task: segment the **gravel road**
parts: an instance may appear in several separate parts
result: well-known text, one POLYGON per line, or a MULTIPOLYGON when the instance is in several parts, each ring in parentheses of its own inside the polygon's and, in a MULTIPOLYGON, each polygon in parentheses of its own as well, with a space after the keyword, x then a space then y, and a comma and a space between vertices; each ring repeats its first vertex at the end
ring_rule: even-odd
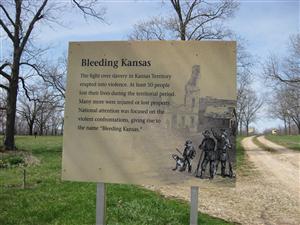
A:
MULTIPOLYGON (((273 148, 276 152, 269 152, 260 148, 253 143, 253 137, 248 137, 242 140, 242 144, 246 151, 248 160, 254 164, 255 168, 250 175, 246 175, 237 171, 236 188, 215 188, 211 189, 201 188, 199 198, 199 211, 230 221, 237 222, 242 224, 257 225, 263 224, 270 225, 296 225, 300 224, 300 186, 299 153, 271 143, 262 137, 259 140, 273 148)), ((177 186, 146 186, 147 188, 161 192, 165 196, 189 200, 190 188, 177 186)))

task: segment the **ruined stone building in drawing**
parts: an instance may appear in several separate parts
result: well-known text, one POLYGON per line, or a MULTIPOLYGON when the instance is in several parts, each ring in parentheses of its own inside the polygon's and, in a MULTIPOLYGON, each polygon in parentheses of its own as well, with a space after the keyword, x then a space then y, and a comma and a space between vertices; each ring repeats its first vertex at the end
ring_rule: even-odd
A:
POLYGON ((185 85, 185 93, 183 101, 183 104, 178 105, 171 103, 170 107, 165 109, 165 113, 164 120, 166 129, 167 128, 183 130, 191 132, 200 132, 206 129, 215 128, 230 128, 234 122, 234 117, 233 113, 235 108, 236 102, 235 100, 219 99, 208 96, 202 96, 200 88, 201 78, 200 69, 200 65, 194 65, 192 68, 192 72, 189 80, 185 85))

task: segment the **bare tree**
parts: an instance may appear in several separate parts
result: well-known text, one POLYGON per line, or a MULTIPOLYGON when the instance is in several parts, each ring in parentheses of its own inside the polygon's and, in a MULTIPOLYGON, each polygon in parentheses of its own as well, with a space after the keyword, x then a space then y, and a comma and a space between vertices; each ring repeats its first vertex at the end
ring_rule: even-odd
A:
POLYGON ((191 1, 187 0, 170 0, 171 6, 175 12, 169 16, 161 17, 155 17, 147 21, 142 21, 135 25, 133 31, 129 35, 129 39, 136 40, 165 40, 170 39, 191 40, 214 39, 222 39, 230 34, 230 30, 225 27, 224 23, 227 19, 231 18, 238 7, 238 3, 233 0, 224 0, 211 2, 207 1, 195 0, 191 1))
POLYGON ((29 135, 33 135, 34 124, 35 124, 37 117, 38 112, 40 109, 40 105, 38 105, 38 101, 29 101, 26 97, 22 97, 24 98, 19 99, 19 105, 17 109, 17 111, 21 118, 25 120, 27 122, 28 128, 28 133, 29 135))
POLYGON ((289 42, 288 52, 288 56, 280 58, 273 54, 271 54, 265 62, 263 66, 264 74, 265 78, 269 80, 274 81, 276 86, 279 83, 284 83, 300 88, 300 34, 296 34, 298 35, 291 36, 289 42))
POLYGON ((286 134, 290 134, 290 129, 289 130, 288 127, 290 128, 290 123, 290 119, 288 111, 289 107, 287 103, 288 103, 286 97, 285 85, 280 85, 280 86, 272 90, 272 92, 271 92, 273 97, 268 101, 268 111, 270 115, 274 118, 277 118, 283 121, 284 125, 284 133, 286 134))
POLYGON ((61 109, 60 111, 58 107, 57 110, 54 111, 49 120, 49 127, 50 129, 48 133, 50 133, 52 135, 58 135, 62 134, 63 128, 63 126, 64 118, 63 113, 61 109))
POLYGON ((285 93, 285 97, 287 106, 288 106, 287 110, 288 116, 295 124, 298 129, 298 134, 300 134, 300 90, 299 88, 294 86, 288 85, 286 88, 285 93))
POLYGON ((258 98, 257 93, 250 89, 246 89, 248 90, 245 90, 245 95, 243 101, 243 102, 245 105, 245 107, 242 113, 242 115, 247 135, 248 137, 249 125, 256 120, 258 111, 262 107, 263 103, 263 100, 258 98))
POLYGON ((24 135, 26 135, 28 131, 28 129, 26 121, 18 114, 16 114, 16 121, 15 130, 15 134, 24 135))
POLYGON ((272 90, 274 96, 272 100, 269 105, 269 112, 275 117, 281 119, 284 123, 285 133, 290 133, 292 123, 294 123, 298 129, 298 133, 300 133, 300 34, 297 34, 290 37, 287 50, 288 54, 284 57, 279 57, 273 54, 271 54, 263 64, 264 77, 268 83, 272 90))
MULTIPOLYGON (((42 102, 41 106, 37 119, 37 125, 39 129, 39 133, 40 135, 44 135, 46 133, 44 132, 48 130, 48 123, 50 118, 51 118, 55 111, 57 107, 55 105, 51 104, 51 100, 50 102, 45 101, 43 102, 42 102)), ((48 98, 51 96, 47 95, 46 98, 48 98)))
POLYGON ((53 91, 57 92, 57 93, 63 100, 65 97, 66 86, 67 66, 67 58, 68 57, 64 56, 59 58, 57 62, 54 63, 56 64, 49 64, 51 65, 44 67, 46 68, 42 76, 43 81, 49 86, 52 87, 53 91))
POLYGON ((273 116, 280 119, 284 122, 285 131, 286 135, 291 133, 291 127, 293 122, 297 128, 297 131, 299 135, 300 133, 300 89, 291 85, 283 84, 282 84, 280 88, 277 88, 274 90, 275 94, 273 98, 273 99, 269 105, 269 110, 273 116))
POLYGON ((168 39, 167 36, 167 29, 168 31, 167 23, 164 18, 160 17, 153 17, 153 18, 147 21, 142 21, 137 24, 134 25, 132 33, 129 35, 129 39, 134 40, 164 40, 168 39))
POLYGON ((129 36, 129 39, 134 40, 165 40, 169 39, 192 40, 215 39, 224 39, 225 37, 237 39, 237 77, 238 81, 237 104, 236 116, 239 127, 242 127, 243 123, 243 116, 242 116, 245 105, 243 101, 244 91, 251 85, 252 79, 252 69, 254 65, 254 61, 253 58, 246 48, 246 41, 232 33, 225 25, 225 21, 234 16, 234 12, 238 9, 238 3, 232 0, 228 0, 216 2, 209 2, 197 0, 191 1, 170 0, 172 8, 174 11, 173 15, 162 17, 155 17, 147 21, 140 22, 134 26, 133 30, 129 36))
POLYGON ((240 134, 242 134, 242 129, 244 121, 244 112, 246 105, 246 99, 247 93, 249 88, 252 83, 253 75, 253 68, 255 64, 255 62, 251 54, 247 51, 246 46, 246 41, 240 37, 234 37, 238 40, 237 43, 237 108, 236 112, 237 122, 239 129, 240 134))
POLYGON ((236 114, 237 124, 239 131, 240 135, 242 135, 243 126, 244 122, 244 114, 246 106, 246 101, 247 87, 245 86, 240 86, 242 87, 238 88, 237 95, 237 103, 236 114))
POLYGON ((28 127, 28 134, 33 136, 33 131, 37 132, 37 127, 42 135, 44 131, 48 132, 47 127, 51 128, 50 134, 58 134, 58 129, 62 128, 64 104, 65 93, 66 77, 67 63, 67 59, 65 56, 60 58, 54 63, 48 62, 43 65, 40 69, 37 74, 44 82, 40 85, 35 84, 28 86, 27 84, 27 92, 34 100, 30 101, 22 91, 23 94, 19 95, 18 100, 17 111, 21 118, 27 123, 28 127), (50 112, 45 112, 48 110, 50 112))
POLYGON ((31 101, 28 100, 25 95, 20 95, 17 107, 17 111, 20 117, 27 123, 28 127, 28 134, 33 135, 34 128, 37 133, 36 127, 38 128, 41 135, 43 135, 46 125, 50 119, 52 121, 56 124, 49 123, 49 126, 57 128, 59 124, 58 120, 61 120, 60 116, 63 108, 61 99, 57 98, 57 94, 53 92, 52 88, 48 86, 45 82, 44 85, 39 87, 35 86, 30 87, 30 95, 34 97, 37 100, 31 101), (56 114, 59 118, 50 118, 55 116, 56 114))
MULTIPOLYGON (((37 71, 38 69, 34 62, 36 58, 37 49, 33 50, 31 39, 36 26, 40 25, 41 21, 54 22, 58 22, 58 18, 62 18, 57 13, 61 10, 65 10, 66 7, 70 7, 64 2, 52 1, 45 0, 41 1, 19 0, 12 0, 8 1, 1 1, 0 6, 1 14, 0 25, 11 44, 11 58, 9 55, 7 58, 0 62, 0 74, 7 82, 0 83, 0 87, 7 92, 6 117, 6 124, 4 145, 4 149, 11 150, 15 148, 14 135, 16 112, 17 99, 19 83, 20 82, 25 91, 26 96, 31 99, 26 88, 25 79, 20 73, 21 67, 25 66, 37 71)), ((71 2, 85 14, 83 15, 92 16, 103 21, 103 10, 96 11, 94 6, 97 2, 94 0, 90 1, 72 0, 71 2)))
POLYGON ((0 134, 4 134, 5 126, 5 117, 6 101, 6 93, 4 92, 0 89, 0 134))

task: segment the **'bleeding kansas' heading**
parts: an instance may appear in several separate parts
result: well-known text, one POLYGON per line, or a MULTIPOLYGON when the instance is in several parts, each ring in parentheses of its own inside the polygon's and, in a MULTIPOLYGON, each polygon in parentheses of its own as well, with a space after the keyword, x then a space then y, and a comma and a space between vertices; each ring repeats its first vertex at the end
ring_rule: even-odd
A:
POLYGON ((82 59, 81 62, 81 66, 84 67, 98 67, 96 66, 105 67, 112 67, 115 69, 116 69, 120 66, 125 67, 147 67, 151 66, 151 61, 149 60, 128 60, 127 58, 123 58, 120 60, 109 60, 105 58, 103 58, 98 60, 82 59))

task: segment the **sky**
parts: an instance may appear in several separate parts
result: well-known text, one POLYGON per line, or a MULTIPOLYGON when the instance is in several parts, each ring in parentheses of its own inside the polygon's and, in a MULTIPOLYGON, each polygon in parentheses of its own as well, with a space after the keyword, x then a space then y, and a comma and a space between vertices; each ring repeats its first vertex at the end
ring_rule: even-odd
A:
MULTIPOLYGON (((261 79, 262 69, 260 65, 271 53, 279 56, 283 56, 287 54, 287 44, 290 36, 298 32, 300 27, 299 20, 300 22, 300 14, 299 16, 300 6, 298 0, 292 1, 285 0, 287 1, 242 1, 239 10, 234 18, 229 23, 232 30, 233 30, 247 40, 247 49, 253 56, 257 62, 256 68, 254 70, 254 81, 253 88, 262 95, 267 101, 270 94, 264 95, 268 91, 266 87, 263 79, 261 79)), ((261 132, 265 129, 270 128, 276 128, 280 125, 283 125, 281 120, 268 117, 267 108, 265 104, 258 118, 253 125, 257 131, 261 132)))
MULTIPOLYGON (((80 14, 78 10, 64 10, 59 16, 64 25, 51 25, 43 23, 38 25, 35 34, 35 42, 42 46, 51 46, 47 54, 50 59, 54 60, 66 53, 69 41, 93 41, 116 40, 127 40, 128 34, 132 31, 133 25, 140 21, 145 21, 154 16, 168 14, 171 10, 165 2, 163 5, 161 0, 147 0, 149 1, 126 0, 120 1, 111 0, 109 1, 102 1, 100 4, 105 6, 106 10, 105 19, 105 24, 93 19, 85 20, 80 14)), ((272 53, 282 56, 287 54, 286 46, 290 35, 299 32, 299 0, 266 1, 250 0, 240 1, 240 6, 234 17, 228 21, 227 26, 246 40, 247 45, 247 49, 253 56, 257 62, 263 62, 268 55, 272 53)), ((260 115, 260 117, 253 125, 257 130, 262 131, 266 128, 278 127, 281 121, 266 117, 265 108, 260 115)), ((263 72, 258 64, 254 70, 255 76, 254 89, 263 94, 265 90, 263 83, 259 76, 263 72)), ((6 39, 1 34, 1 40, 2 56, 5 49, 6 39)))

